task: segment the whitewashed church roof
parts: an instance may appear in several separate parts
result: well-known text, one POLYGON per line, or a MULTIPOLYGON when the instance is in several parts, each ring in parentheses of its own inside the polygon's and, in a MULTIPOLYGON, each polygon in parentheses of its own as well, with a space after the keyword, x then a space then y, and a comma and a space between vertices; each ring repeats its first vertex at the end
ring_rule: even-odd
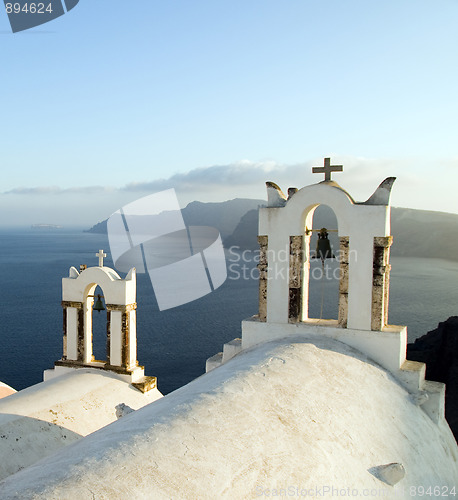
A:
POLYGON ((458 480, 458 451, 456 443, 445 421, 435 423, 390 373, 350 347, 330 338, 290 338, 254 346, 182 388, 100 430, 0 483, 0 497, 4 500, 13 498, 66 499, 106 498, 111 500, 130 498, 259 498, 261 493, 286 488, 312 489, 325 487, 387 490, 382 498, 409 498, 408 487, 422 485, 438 485, 452 487, 458 480), (394 487, 375 477, 380 466, 398 462, 405 470, 405 477, 394 487))
POLYGON ((105 371, 92 369, 79 369, 30 387, 0 400, 0 480, 38 461, 65 446, 107 425, 116 420, 116 406, 123 403, 133 409, 137 409, 161 397, 161 393, 156 388, 144 394, 131 386, 128 382, 120 379, 105 371))

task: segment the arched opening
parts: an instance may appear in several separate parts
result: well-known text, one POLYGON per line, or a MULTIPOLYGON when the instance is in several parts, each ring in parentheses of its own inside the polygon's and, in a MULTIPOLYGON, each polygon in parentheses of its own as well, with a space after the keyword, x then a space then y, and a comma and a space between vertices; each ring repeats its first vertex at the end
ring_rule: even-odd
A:
MULTIPOLYGON (((339 312, 339 292, 340 272, 339 251, 340 245, 338 231, 338 222, 334 212, 328 205, 320 205, 313 211, 313 218, 312 227, 305 228, 313 231, 305 238, 305 245, 309 244, 309 249, 305 249, 305 254, 310 256, 309 263, 304 262, 304 272, 309 274, 304 278, 304 287, 309 287, 303 294, 304 301, 308 301, 308 319, 316 319, 337 320, 339 312), (332 255, 324 253, 317 255, 317 245, 320 235, 319 230, 326 228, 332 255)), ((320 250, 327 247, 327 243, 323 239, 320 243, 320 250)), ((303 308, 306 313, 307 304, 303 303, 303 308)))
MULTIPOLYGON (((95 361, 101 361, 105 363, 107 362, 107 317, 106 310, 98 311, 94 310, 94 306, 92 308, 92 355, 95 361)), ((101 288, 98 285, 94 291, 94 305, 95 305, 99 295, 103 297, 103 293, 101 288)), ((103 304, 105 304, 103 298, 102 299, 103 304)))
POLYGON ((84 325, 84 343, 85 347, 84 360, 86 363, 93 362, 100 362, 104 364, 108 361, 107 344, 107 315, 106 310, 98 311, 94 310, 94 306, 97 302, 99 294, 102 300, 104 308, 105 306, 104 295, 101 287, 94 282, 87 287, 85 295, 85 307, 84 314, 85 318, 84 325))

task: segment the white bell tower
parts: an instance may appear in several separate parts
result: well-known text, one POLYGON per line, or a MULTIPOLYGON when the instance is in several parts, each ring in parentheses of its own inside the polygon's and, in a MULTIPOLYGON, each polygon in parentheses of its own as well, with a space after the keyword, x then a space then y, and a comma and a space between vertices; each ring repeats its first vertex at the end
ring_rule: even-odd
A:
POLYGON ((45 371, 45 379, 51 378, 67 371, 82 368, 88 368, 108 371, 128 381, 144 392, 156 387, 156 377, 144 377, 144 367, 139 365, 137 359, 136 326, 136 271, 133 267, 123 279, 112 269, 103 265, 103 260, 106 255, 101 249, 96 255, 99 259, 99 266, 87 268, 83 266, 79 272, 74 266, 70 268, 69 277, 62 279, 63 335, 63 357, 55 363, 55 369, 45 371), (105 360, 95 360, 93 355, 92 340, 92 318, 94 299, 94 291, 98 285, 102 289, 107 313, 107 351, 105 360))
POLYGON ((444 418, 445 384, 425 380, 425 364, 406 360, 407 327, 388 324, 391 233, 390 235, 390 194, 395 178, 391 176, 382 182, 372 196, 366 202, 357 202, 341 187, 331 179, 331 173, 343 171, 342 165, 331 165, 330 158, 325 158, 323 167, 313 167, 313 173, 325 173, 324 181, 298 189, 289 187, 287 197, 275 183, 267 182, 268 207, 259 209, 259 314, 242 322, 242 339, 235 339, 224 346, 224 351, 207 360, 207 372, 226 362, 239 352, 258 344, 288 337, 329 337, 340 341, 360 351, 389 371, 420 401, 424 410, 437 422, 444 418), (314 210, 321 204, 331 207, 337 219, 340 250, 336 252, 340 264, 339 281, 339 310, 337 319, 312 318, 309 314, 310 243, 314 210))

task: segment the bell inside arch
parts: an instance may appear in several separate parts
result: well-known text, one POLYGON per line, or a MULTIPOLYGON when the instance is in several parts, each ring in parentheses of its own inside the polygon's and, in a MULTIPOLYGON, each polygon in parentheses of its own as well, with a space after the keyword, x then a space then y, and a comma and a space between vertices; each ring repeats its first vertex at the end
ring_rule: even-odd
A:
POLYGON ((93 310, 100 312, 104 310, 105 310, 105 308, 101 299, 101 295, 99 293, 97 296, 97 299, 94 305, 93 310))
POLYGON ((334 254, 333 256, 331 245, 328 237, 328 233, 326 228, 322 228, 318 233, 318 237, 316 249, 316 257, 322 260, 335 258, 334 254))

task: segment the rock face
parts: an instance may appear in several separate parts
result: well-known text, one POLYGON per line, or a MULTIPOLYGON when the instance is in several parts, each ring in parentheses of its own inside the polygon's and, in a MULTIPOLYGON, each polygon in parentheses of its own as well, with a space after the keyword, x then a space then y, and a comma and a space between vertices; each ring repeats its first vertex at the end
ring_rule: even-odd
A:
MULTIPOLYGON (((187 226, 209 226, 218 229, 223 239, 227 238, 233 233, 243 216, 252 210, 256 210, 256 218, 250 227, 254 227, 255 243, 257 242, 256 238, 257 230, 257 211, 258 207, 265 204, 265 200, 245 199, 237 199, 214 203, 204 203, 196 201, 190 203, 181 211, 185 222, 187 226)), ((85 232, 101 234, 107 234, 107 219, 95 225, 85 232)))
MULTIPOLYGON (((391 251, 393 256, 403 256, 425 258, 438 258, 458 261, 458 253, 454 251, 458 244, 458 214, 453 214, 438 212, 392 207, 391 216, 391 228, 394 241, 391 251), (423 229, 426 225, 430 228, 429 232, 430 238, 423 238, 423 229), (442 241, 447 241, 447 245, 438 245, 442 241)), ((218 229, 223 239, 225 248, 238 245, 241 249, 258 250, 257 236, 258 232, 258 207, 265 205, 265 200, 241 199, 235 199, 218 203, 191 202, 182 211, 183 218, 188 226, 210 226, 218 229)), ((321 205, 317 210, 313 224, 315 228, 325 227, 330 228, 337 228, 337 223, 335 215, 329 207, 321 205)), ((107 220, 95 225, 86 232, 92 233, 107 234, 107 220)), ((333 248, 338 248, 338 237, 331 233, 330 237, 333 248)))
POLYGON ((456 439, 458 439, 458 316, 453 316, 440 323, 436 329, 419 338, 413 344, 408 344, 407 351, 407 359, 426 363, 426 379, 442 382, 446 384, 446 418, 452 431, 456 439))
POLYGON ((229 248, 233 246, 238 247, 242 249, 257 250, 259 249, 259 244, 257 238, 258 216, 258 209, 252 209, 243 216, 232 234, 224 240, 224 244, 225 248, 229 248))
MULTIPOLYGON (((453 214, 392 207, 391 218, 391 231, 394 238, 394 242, 391 251, 393 256, 399 257, 438 258, 458 261, 458 255, 455 250, 458 246, 458 214, 453 214), (426 223, 432 229, 431 238, 424 238, 422 229, 426 223), (446 241, 448 245, 437 245, 442 241, 446 241)), ((229 237, 225 238, 224 244, 227 249, 233 245, 244 249, 255 250, 259 248, 256 237, 258 229, 258 213, 257 209, 252 212, 248 212, 240 221, 234 231, 229 237)), ((320 205, 315 213, 313 224, 315 228, 325 227, 330 228, 337 228, 337 221, 335 215, 328 206, 320 205)), ((331 233, 330 238, 333 248, 339 248, 338 237, 331 233)))

